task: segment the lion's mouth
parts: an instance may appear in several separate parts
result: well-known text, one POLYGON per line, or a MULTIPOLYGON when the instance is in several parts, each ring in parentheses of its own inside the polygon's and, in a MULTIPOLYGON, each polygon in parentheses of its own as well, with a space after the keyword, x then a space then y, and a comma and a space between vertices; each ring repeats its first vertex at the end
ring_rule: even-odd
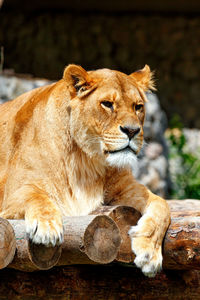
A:
POLYGON ((127 151, 127 152, 131 152, 135 154, 136 156, 137 152, 129 146, 125 146, 127 147, 121 149, 110 151, 105 151, 105 154, 109 154, 107 153, 112 154, 127 151))

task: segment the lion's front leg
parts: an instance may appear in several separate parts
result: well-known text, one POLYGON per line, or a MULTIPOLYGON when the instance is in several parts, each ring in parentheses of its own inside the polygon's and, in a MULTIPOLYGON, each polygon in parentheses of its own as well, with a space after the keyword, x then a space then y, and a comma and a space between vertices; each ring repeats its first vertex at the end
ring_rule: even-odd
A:
POLYGON ((26 232, 29 239, 34 243, 38 244, 42 244, 46 246, 54 246, 62 243, 63 237, 63 228, 61 211, 55 201, 49 197, 48 193, 46 193, 43 189, 38 187, 33 184, 26 184, 17 190, 12 196, 8 198, 6 204, 4 208, 0 214, 1 217, 6 218, 14 219, 15 218, 25 218, 26 232))
POLYGON ((170 214, 168 206, 165 200, 155 195, 149 191, 149 198, 142 217, 141 217, 136 226, 132 226, 129 233, 131 239, 131 243, 132 249, 136 257, 134 261, 137 267, 141 268, 144 274, 150 277, 155 277, 156 273, 160 271, 162 267, 162 242, 166 231, 169 225, 170 221, 170 214))
POLYGON ((156 275, 156 273, 160 271, 162 267, 162 242, 166 231, 170 222, 170 211, 166 201, 150 192, 147 188, 137 182, 129 171, 123 170, 116 172, 107 182, 105 194, 105 200, 108 205, 129 205, 140 211, 142 215, 136 226, 132 226, 128 232, 131 239, 132 250, 136 256, 134 261, 137 267, 141 268, 141 269, 146 276, 152 277, 156 275))
POLYGON ((38 244, 42 244, 46 246, 53 246, 61 244, 63 240, 63 229, 61 213, 55 204, 48 198, 45 199, 40 195, 35 198, 28 201, 25 212, 25 216, 26 232, 28 237, 33 243, 38 244))

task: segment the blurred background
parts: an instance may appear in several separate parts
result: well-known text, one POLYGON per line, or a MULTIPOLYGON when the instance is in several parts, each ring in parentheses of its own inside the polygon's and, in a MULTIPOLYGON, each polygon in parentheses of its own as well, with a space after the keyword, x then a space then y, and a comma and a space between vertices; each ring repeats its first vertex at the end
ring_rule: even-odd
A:
POLYGON ((170 0, 166 1, 148 0, 117 0, 113 1, 105 0, 97 1, 87 0, 83 1, 53 0, 34 1, 0 0, 0 44, 1 48, 0 67, 0 98, 2 102, 10 99, 31 88, 48 83, 48 81, 34 78, 45 78, 49 80, 61 79, 64 66, 70 63, 81 64, 86 70, 106 67, 119 70, 128 74, 148 64, 155 73, 157 90, 156 95, 151 94, 147 109, 146 130, 146 137, 147 145, 141 155, 139 171, 136 175, 140 181, 147 185, 155 192, 169 198, 195 198, 200 199, 200 116, 200 0, 170 0))

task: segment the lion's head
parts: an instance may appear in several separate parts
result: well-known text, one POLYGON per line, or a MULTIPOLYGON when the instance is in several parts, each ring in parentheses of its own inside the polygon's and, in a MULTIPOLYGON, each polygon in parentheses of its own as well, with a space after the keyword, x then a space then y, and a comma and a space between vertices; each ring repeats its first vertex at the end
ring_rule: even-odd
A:
POLYGON ((82 67, 75 65, 70 65, 65 69, 63 78, 67 83, 71 96, 70 103, 68 109, 70 115, 69 119, 70 133, 73 138, 79 147, 91 157, 98 157, 104 162, 116 166, 122 166, 133 163, 143 144, 143 126, 145 115, 145 109, 144 104, 146 100, 145 91, 154 88, 151 71, 147 65, 141 70, 135 72, 129 75, 116 71, 105 69, 87 72, 82 67))

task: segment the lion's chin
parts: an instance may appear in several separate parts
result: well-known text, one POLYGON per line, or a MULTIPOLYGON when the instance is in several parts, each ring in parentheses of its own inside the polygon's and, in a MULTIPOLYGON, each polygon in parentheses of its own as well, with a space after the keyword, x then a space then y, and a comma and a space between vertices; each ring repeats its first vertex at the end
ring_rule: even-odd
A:
POLYGON ((133 153, 135 152, 128 150, 122 150, 124 151, 112 152, 114 153, 109 153, 106 159, 107 163, 111 166, 113 167, 124 168, 130 168, 134 171, 133 172, 137 169, 137 158, 136 154, 133 153))

